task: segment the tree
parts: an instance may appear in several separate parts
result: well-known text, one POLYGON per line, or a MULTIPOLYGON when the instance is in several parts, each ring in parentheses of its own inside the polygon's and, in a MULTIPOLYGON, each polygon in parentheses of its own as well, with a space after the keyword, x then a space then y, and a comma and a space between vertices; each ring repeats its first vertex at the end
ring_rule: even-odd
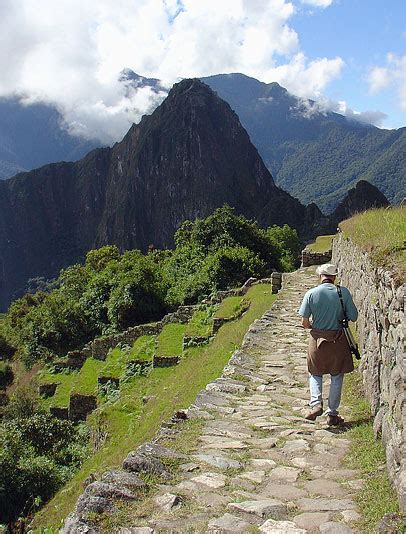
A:
POLYGON ((120 258, 120 253, 118 247, 115 245, 108 245, 98 249, 92 250, 87 253, 86 258, 85 265, 94 271, 99 272, 103 270, 111 261, 118 261, 120 258))
POLYGON ((302 244, 297 234, 296 230, 291 228, 286 224, 282 227, 280 227, 275 225, 267 229, 266 233, 273 244, 279 255, 281 267, 283 271, 290 271, 296 268, 302 248, 302 244))
POLYGON ((109 301, 107 306, 108 310, 108 318, 111 324, 117 329, 121 330, 133 325, 158 319, 164 314, 166 309, 165 302, 166 288, 161 275, 159 267, 152 259, 147 256, 140 256, 135 263, 129 261, 128 257, 122 260, 123 265, 128 264, 128 269, 120 273, 116 284, 110 295, 109 301))

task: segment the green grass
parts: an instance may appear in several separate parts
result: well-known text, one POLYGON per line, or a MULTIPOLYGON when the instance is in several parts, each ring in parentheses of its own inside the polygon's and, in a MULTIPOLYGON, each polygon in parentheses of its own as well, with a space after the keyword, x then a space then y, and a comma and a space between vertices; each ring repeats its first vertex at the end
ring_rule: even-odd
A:
POLYGON ((406 250, 405 246, 406 236, 406 208, 394 208, 386 209, 382 208, 367 211, 340 223, 340 227, 343 233, 344 237, 348 237, 357 245, 364 250, 368 252, 371 258, 375 263, 393 271, 397 279, 401 282, 405 281, 406 277, 406 250))
POLYGON ((204 337, 209 337, 212 332, 213 322, 214 306, 209 306, 203 309, 198 310, 194 313, 190 321, 186 326, 185 335, 191 337, 195 336, 204 337))
POLYGON ((155 341, 156 337, 151 335, 145 335, 138 338, 134 343, 130 354, 128 358, 130 360, 134 360, 136 359, 141 360, 152 361, 153 356, 155 348, 155 341))
POLYGON ((324 236, 319 236, 317 237, 315 242, 310 244, 306 246, 306 249, 312 252, 316 252, 320 253, 330 251, 332 246, 332 241, 334 237, 334 235, 322 235, 324 236))
POLYGON ((81 469, 64 487, 34 518, 33 527, 36 533, 42 527, 58 527, 66 516, 73 510, 77 499, 83 490, 83 481, 92 473, 99 475, 108 469, 119 467, 128 452, 141 443, 151 439, 157 431, 162 421, 168 420, 175 410, 189 406, 194 400, 198 392, 205 387, 207 383, 220 376, 225 365, 236 348, 240 346, 243 338, 250 324, 268 310, 275 299, 270 286, 258 284, 249 289, 248 296, 251 301, 250 309, 238 320, 226 324, 221 327, 216 336, 209 344, 202 347, 193 347, 187 351, 187 356, 175 367, 153 369, 148 377, 136 377, 124 384, 118 402, 103 405, 90 416, 89 421, 95 427, 100 420, 105 420, 109 437, 104 446, 85 462, 81 469), (144 396, 156 396, 146 404, 141 401, 144 396))
POLYGON ((360 470, 365 483, 363 487, 356 495, 355 499, 359 506, 363 518, 356 525, 358 534, 369 534, 377 531, 377 525, 385 514, 391 512, 399 512, 397 497, 389 482, 386 468, 385 452, 381 440, 375 440, 373 430, 373 421, 369 404, 363 395, 362 378, 358 371, 346 376, 344 384, 344 403, 350 407, 352 427, 345 435, 351 442, 350 450, 345 460, 348 467, 360 470))
POLYGON ((219 306, 218 310, 216 311, 214 316, 217 318, 221 318, 228 319, 233 317, 239 310, 242 304, 245 297, 239 296, 231 296, 233 297, 228 297, 223 300, 219 306))
POLYGON ((72 372, 70 373, 58 373, 54 374, 48 373, 41 373, 39 380, 42 383, 52 383, 59 382, 54 395, 43 400, 43 405, 45 408, 54 407, 69 407, 70 393, 74 383, 78 376, 78 372, 72 372))
POLYGON ((104 377, 119 378, 125 369, 125 365, 127 360, 127 354, 122 351, 118 348, 114 348, 109 354, 106 359, 105 365, 102 368, 99 375, 104 377))
POLYGON ((72 394, 92 395, 96 395, 98 387, 98 378, 104 366, 106 365, 104 361, 98 360, 91 358, 87 358, 77 377, 77 379, 74 383, 72 390, 72 394))
POLYGON ((183 339, 186 328, 186 325, 178 323, 166 324, 158 337, 157 351, 157 355, 162 357, 175 356, 180 356, 182 353, 183 343, 183 339))

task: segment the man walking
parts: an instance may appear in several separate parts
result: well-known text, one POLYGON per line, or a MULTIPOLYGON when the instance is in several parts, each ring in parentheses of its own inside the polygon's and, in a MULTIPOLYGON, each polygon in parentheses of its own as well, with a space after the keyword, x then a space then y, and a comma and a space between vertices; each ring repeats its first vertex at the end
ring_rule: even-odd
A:
MULTIPOLYGON (((299 310, 303 327, 310 329, 310 335, 307 361, 309 373, 310 397, 310 412, 306 415, 306 419, 314 421, 317 417, 323 414, 323 400, 322 396, 323 374, 331 374, 331 383, 326 413, 328 426, 336 426, 344 421, 338 416, 344 374, 354 370, 352 356, 343 329, 342 321, 344 316, 335 281, 337 274, 337 267, 332 264, 325 264, 318 267, 316 271, 320 278, 320 285, 309 290, 305 295, 299 310)), ((348 321, 356 321, 358 313, 349 290, 341 286, 343 304, 348 321)))

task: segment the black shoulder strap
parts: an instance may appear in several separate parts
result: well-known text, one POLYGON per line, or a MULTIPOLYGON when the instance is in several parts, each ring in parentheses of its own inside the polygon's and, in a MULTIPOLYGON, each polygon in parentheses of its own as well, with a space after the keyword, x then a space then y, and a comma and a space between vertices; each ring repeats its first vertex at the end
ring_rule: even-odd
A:
POLYGON ((342 294, 341 288, 338 284, 337 287, 337 291, 340 301, 341 306, 342 308, 344 319, 348 325, 348 319, 345 310, 342 294))

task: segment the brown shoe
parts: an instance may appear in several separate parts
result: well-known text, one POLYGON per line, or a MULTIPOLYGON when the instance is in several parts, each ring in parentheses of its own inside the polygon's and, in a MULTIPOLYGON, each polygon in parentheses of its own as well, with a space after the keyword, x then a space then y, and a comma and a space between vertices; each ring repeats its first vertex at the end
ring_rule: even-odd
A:
POLYGON ((311 410, 305 417, 306 420, 314 421, 317 417, 322 415, 323 413, 323 409, 321 406, 317 406, 311 410))
POLYGON ((337 415, 328 415, 327 420, 328 427, 329 426, 338 426, 344 423, 344 419, 337 415))

